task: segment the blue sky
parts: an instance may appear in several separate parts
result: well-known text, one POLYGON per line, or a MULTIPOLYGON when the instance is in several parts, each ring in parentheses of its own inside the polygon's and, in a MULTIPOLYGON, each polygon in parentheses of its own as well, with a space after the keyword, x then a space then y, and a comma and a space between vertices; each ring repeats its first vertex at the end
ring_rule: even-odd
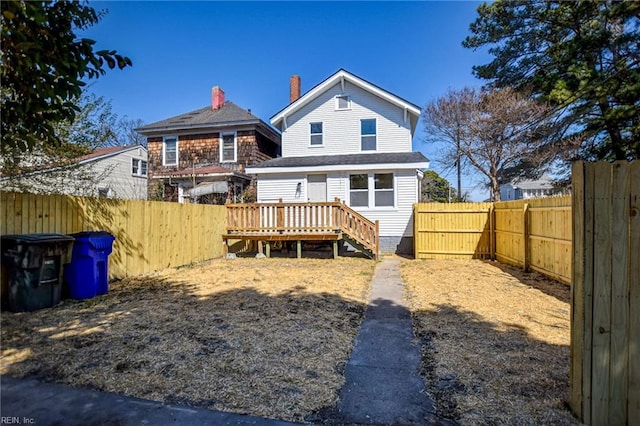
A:
MULTIPOLYGON (((472 76, 471 66, 488 62, 487 54, 462 48, 461 42, 469 32, 469 24, 475 19, 478 2, 208 2, 90 2, 92 8, 109 10, 99 23, 83 32, 82 36, 97 40, 96 49, 114 49, 132 59, 133 66, 122 71, 112 70, 91 84, 90 91, 111 101, 115 113, 149 123, 203 107, 210 103, 211 87, 222 86, 227 98, 268 122, 270 117, 288 104, 290 74, 301 75, 303 93, 339 69, 343 68, 422 107, 451 88, 483 84, 472 76)), ((422 143, 423 131, 420 123, 414 137, 414 150, 420 150, 432 160, 432 169, 444 176, 455 186, 455 170, 436 164, 437 147, 422 143)), ((478 181, 467 177, 463 189, 471 190, 478 181)), ((486 196, 476 188, 472 198, 477 201, 486 196)))

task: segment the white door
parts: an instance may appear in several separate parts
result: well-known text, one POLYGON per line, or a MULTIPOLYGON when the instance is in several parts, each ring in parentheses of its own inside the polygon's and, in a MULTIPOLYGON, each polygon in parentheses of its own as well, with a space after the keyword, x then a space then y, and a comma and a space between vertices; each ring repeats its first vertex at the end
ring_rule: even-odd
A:
POLYGON ((308 198, 308 202, 327 202, 327 186, 326 182, 327 176, 326 174, 314 174, 307 176, 308 186, 307 190, 308 198))

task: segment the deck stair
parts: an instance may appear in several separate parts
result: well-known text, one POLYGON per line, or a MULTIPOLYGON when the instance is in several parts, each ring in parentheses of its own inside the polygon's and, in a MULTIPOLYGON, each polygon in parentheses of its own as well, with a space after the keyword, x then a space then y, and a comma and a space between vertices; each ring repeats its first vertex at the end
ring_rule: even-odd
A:
POLYGON ((227 204, 227 232, 223 236, 224 247, 228 250, 228 239, 252 240, 267 243, 267 254, 269 254, 269 243, 277 241, 298 241, 298 257, 300 257, 301 241, 334 241, 334 256, 337 256, 337 243, 342 239, 369 257, 375 259, 379 258, 379 223, 371 221, 337 199, 332 202, 302 203, 265 203, 227 204))

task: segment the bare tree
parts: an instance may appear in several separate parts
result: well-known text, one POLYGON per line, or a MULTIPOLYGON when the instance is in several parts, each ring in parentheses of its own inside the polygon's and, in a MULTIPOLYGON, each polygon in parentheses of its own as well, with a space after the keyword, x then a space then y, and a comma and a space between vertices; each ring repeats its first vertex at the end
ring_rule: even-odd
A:
POLYGON ((556 136, 557 128, 551 117, 551 107, 521 94, 511 88, 481 92, 479 100, 468 124, 468 137, 462 139, 460 146, 461 153, 473 167, 487 178, 493 201, 500 201, 499 185, 516 176, 536 176, 549 166, 558 153, 554 150, 548 148, 553 145, 546 142, 556 136))
POLYGON ((461 150, 461 142, 469 138, 469 124, 472 119, 474 110, 479 102, 480 95, 476 90, 466 87, 460 90, 449 89, 446 94, 426 105, 422 116, 426 135, 425 142, 439 144, 443 148, 436 160, 447 167, 454 165, 457 169, 457 187, 458 201, 462 190, 461 176, 463 168, 467 166, 461 150))
POLYGON ((125 115, 118 122, 117 126, 118 140, 121 145, 141 145, 146 147, 146 138, 134 129, 141 127, 145 124, 143 120, 139 118, 137 119, 130 118, 125 115))

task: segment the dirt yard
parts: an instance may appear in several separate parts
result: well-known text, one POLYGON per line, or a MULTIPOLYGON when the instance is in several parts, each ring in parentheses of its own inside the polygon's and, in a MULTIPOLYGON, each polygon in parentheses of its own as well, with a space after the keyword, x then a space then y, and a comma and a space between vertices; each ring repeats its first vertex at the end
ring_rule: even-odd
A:
POLYGON ((439 415, 456 420, 464 425, 488 424, 495 425, 536 425, 540 424, 571 425, 579 424, 566 407, 569 383, 570 295, 568 286, 545 278, 535 273, 524 273, 518 269, 498 264, 479 261, 439 260, 416 261, 402 262, 402 275, 407 285, 409 304, 412 311, 416 333, 423 344, 423 371, 429 392, 436 402, 439 415))
POLYGON ((217 260, 194 266, 112 283, 109 294, 85 301, 68 300, 56 307, 32 313, 2 313, 0 373, 93 388, 147 399, 294 421, 303 421, 306 415, 335 404, 344 381, 343 370, 352 348, 352 343, 362 318, 375 263, 369 260, 341 258, 337 260, 289 259, 251 259, 217 260))

